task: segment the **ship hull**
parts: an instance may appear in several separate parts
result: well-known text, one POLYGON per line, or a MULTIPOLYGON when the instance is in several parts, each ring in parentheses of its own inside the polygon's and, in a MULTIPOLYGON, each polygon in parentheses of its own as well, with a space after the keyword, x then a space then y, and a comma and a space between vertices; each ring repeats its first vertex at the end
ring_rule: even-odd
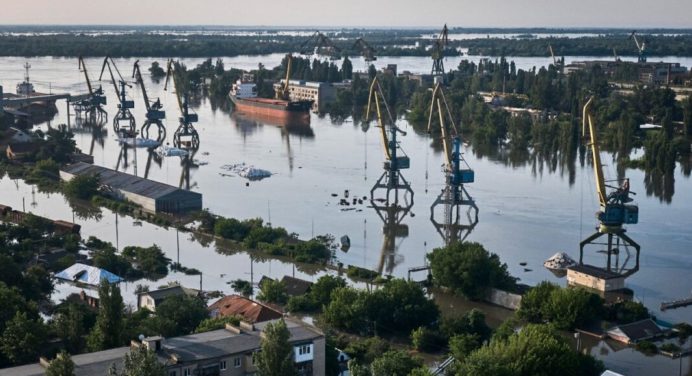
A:
POLYGON ((282 123, 301 122, 309 121, 310 117, 310 110, 312 105, 312 101, 292 101, 258 98, 237 98, 230 94, 229 96, 234 105, 237 112, 247 115, 255 115, 264 118, 272 119, 282 123))

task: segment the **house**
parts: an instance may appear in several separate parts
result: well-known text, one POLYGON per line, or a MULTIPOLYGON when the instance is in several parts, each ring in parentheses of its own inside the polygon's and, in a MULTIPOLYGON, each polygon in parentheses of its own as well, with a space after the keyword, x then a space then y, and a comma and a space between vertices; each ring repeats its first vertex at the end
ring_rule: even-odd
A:
POLYGON ((75 293, 70 294, 65 298, 65 302, 70 302, 82 304, 86 305, 94 310, 98 310, 100 303, 100 299, 96 296, 88 295, 84 290, 80 290, 79 294, 75 293))
MULTIPOLYGON (((74 372, 75 376, 95 375, 106 375, 111 365, 115 364, 118 370, 122 370, 123 359, 133 348, 144 347, 155 353, 159 362, 165 366, 165 375, 170 376, 189 376, 194 375, 217 376, 247 376, 256 375, 255 357, 260 349, 263 333, 269 322, 254 325, 242 322, 238 327, 230 325, 223 329, 171 338, 164 338, 159 336, 144 338, 140 341, 132 341, 131 347, 121 347, 109 350, 71 356, 75 365, 74 372)), ((325 335, 318 329, 297 320, 285 320, 290 335, 289 339, 293 352, 292 359, 300 375, 309 376, 325 376, 325 335)), ((48 360, 42 362, 3 370, 1 374, 30 376, 44 375, 48 360)))
POLYGON ((635 344, 641 341, 653 339, 664 334, 664 332, 651 318, 639 321, 628 324, 616 326, 606 331, 607 336, 617 341, 629 344, 635 344))
POLYGON ((7 145, 6 151, 6 155, 8 159, 12 160, 21 161, 31 154, 35 153, 38 149, 38 144, 31 142, 22 142, 20 143, 11 143, 7 145))
POLYGON ((212 317, 238 316, 244 321, 251 323, 258 323, 278 319, 283 317, 283 313, 266 305, 238 295, 229 295, 220 299, 208 307, 212 317))
POLYGON ((106 270, 92 266, 79 263, 76 263, 68 268, 56 274, 54 277, 76 283, 81 283, 94 286, 98 286, 101 280, 105 279, 110 283, 118 283, 124 280, 122 278, 106 270))
POLYGON ((288 296, 298 296, 303 295, 309 292, 313 284, 313 283, 308 281, 285 275, 281 281, 283 285, 288 296))
POLYGON ((171 296, 180 296, 184 295, 191 296, 198 296, 199 292, 198 290, 190 289, 178 285, 152 291, 146 291, 137 293, 137 308, 141 309, 145 308, 152 312, 156 312, 156 306, 160 304, 162 301, 171 296))
POLYGON ((568 267, 567 272, 567 281, 569 286, 579 286, 589 288, 601 292, 609 292, 624 289, 625 276, 602 268, 584 264, 579 264, 568 267))

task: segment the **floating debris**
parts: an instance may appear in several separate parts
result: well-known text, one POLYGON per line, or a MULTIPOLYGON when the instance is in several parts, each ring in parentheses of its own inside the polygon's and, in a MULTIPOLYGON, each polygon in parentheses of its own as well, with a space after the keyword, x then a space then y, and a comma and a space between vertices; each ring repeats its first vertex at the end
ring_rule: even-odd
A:
POLYGON ((340 239, 341 243, 341 250, 345 252, 347 252, 351 245, 350 239, 347 235, 343 235, 340 239))
POLYGON ((527 264, 527 262, 520 262, 519 265, 522 266, 526 266, 527 264))
POLYGON ((162 157, 170 157, 175 156, 182 157, 186 156, 190 153, 189 152, 183 149, 178 148, 174 147, 164 146, 159 147, 155 150, 157 154, 162 157))
POLYGON ((243 163, 238 164, 230 165, 224 165, 220 167, 225 170, 226 170, 246 179, 254 181, 259 180, 270 177, 272 173, 266 170, 260 169, 250 165, 243 163))
POLYGON ((129 146, 147 148, 152 148, 160 146, 160 142, 152 139, 142 138, 119 138, 118 141, 122 144, 126 144, 129 146))
POLYGON ((564 270, 571 266, 577 264, 574 260, 564 252, 558 252, 544 262, 544 266, 548 269, 555 270, 564 270))

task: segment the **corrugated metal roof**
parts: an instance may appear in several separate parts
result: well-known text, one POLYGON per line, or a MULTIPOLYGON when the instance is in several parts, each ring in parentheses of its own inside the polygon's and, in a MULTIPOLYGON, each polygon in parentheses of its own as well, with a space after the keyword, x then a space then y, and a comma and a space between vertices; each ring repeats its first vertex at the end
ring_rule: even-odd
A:
POLYGON ((155 181, 146 179, 125 173, 109 169, 104 167, 81 162, 64 167, 62 171, 75 175, 100 175, 100 183, 116 189, 155 199, 161 198, 172 193, 180 193, 186 195, 202 196, 196 192, 185 191, 170 185, 155 181))
POLYGON ((239 316, 250 323, 254 323, 281 318, 284 315, 278 311, 260 303, 254 301, 238 295, 230 295, 222 298, 210 306, 209 310, 219 316, 239 316))

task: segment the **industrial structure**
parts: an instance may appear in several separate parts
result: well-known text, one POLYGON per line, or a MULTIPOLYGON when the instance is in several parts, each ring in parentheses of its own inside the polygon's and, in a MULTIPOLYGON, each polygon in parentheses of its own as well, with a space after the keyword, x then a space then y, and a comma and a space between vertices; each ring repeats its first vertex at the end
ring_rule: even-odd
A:
POLYGON ((126 87, 131 87, 124 79, 111 57, 107 56, 104 60, 99 78, 99 82, 102 80, 104 72, 107 66, 112 83, 119 101, 118 107, 118 111, 113 120, 113 128, 116 133, 133 137, 136 131, 136 123, 133 114, 129 111, 134 108, 134 100, 127 100, 126 87), (117 82, 114 74, 113 73, 114 68, 119 76, 117 82))
POLYGON ((369 63, 377 60, 376 54, 376 50, 366 41, 362 37, 357 39, 354 43, 352 47, 353 50, 359 51, 361 55, 364 59, 366 63, 369 63))
POLYGON ((198 133, 192 124, 198 122, 198 114, 190 112, 189 105, 189 96, 179 68, 179 63, 170 59, 168 62, 164 90, 167 90, 169 81, 172 75, 176 97, 181 115, 179 118, 179 125, 174 133, 173 142, 174 146, 180 148, 188 150, 197 150, 199 147, 199 137, 198 133))
MULTIPOLYGON (((288 98, 292 101, 310 101, 312 104, 312 112, 322 112, 326 110, 328 105, 336 101, 338 91, 349 88, 350 84, 342 83, 316 82, 300 80, 290 80, 288 87, 288 98)), ((285 85, 285 79, 273 85, 276 92, 281 91, 285 85)))
POLYGON ((632 31, 630 35, 630 39, 632 39, 635 43, 637 49, 638 57, 638 62, 641 63, 645 63, 647 60, 646 53, 645 48, 646 50, 646 40, 642 39, 640 43, 640 41, 637 37, 637 33, 636 31, 632 31))
POLYGON ((341 49, 332 42, 330 38, 318 31, 317 31, 302 43, 299 50, 300 54, 309 56, 316 55, 323 55, 328 57, 332 60, 338 60, 341 56, 341 49))
POLYGON ((389 205, 392 199, 394 203, 399 201, 399 192, 403 192, 404 198, 410 198, 410 203, 406 205, 413 206, 413 191, 410 185, 401 174, 401 170, 410 168, 410 158, 404 154, 399 145, 397 138, 398 134, 406 135, 406 132, 398 128, 393 118, 389 107, 386 102, 384 94, 377 77, 374 77, 370 87, 368 104, 365 119, 369 120, 372 109, 376 112, 378 124, 377 126, 380 130, 382 145, 384 152, 385 160, 383 165, 384 169, 383 173, 371 189, 371 201, 376 202, 383 202, 385 207, 389 205), (374 196, 377 190, 385 190, 385 198, 376 200, 374 196), (394 191, 394 197, 389 196, 394 191), (399 155, 400 151, 403 155, 399 155))
POLYGON ((141 128, 142 137, 149 138, 149 129, 152 125, 156 126, 158 132, 158 136, 156 139, 160 143, 165 140, 166 134, 166 129, 162 122, 165 118, 165 111, 162 110, 163 106, 159 98, 152 102, 148 96, 141 73, 139 65, 139 60, 136 60, 133 66, 133 71, 132 76, 140 86, 146 110, 146 119, 141 128))
POLYGON ((118 200, 125 200, 141 206, 143 210, 153 213, 161 212, 170 213, 182 213, 202 209, 202 197, 200 193, 183 190, 170 185, 146 179, 100 166, 80 162, 63 167, 60 171, 60 176, 63 181, 69 181, 77 176, 99 176, 99 183, 101 187, 101 191, 118 200))
POLYGON ((448 36, 449 31, 447 25, 445 24, 442 30, 433 43, 432 50, 432 55, 433 63, 431 73, 433 76, 437 76, 442 77, 443 82, 445 80, 444 57, 445 49, 449 41, 448 36))
POLYGON ((431 133, 436 112, 439 120, 441 142, 445 158, 443 169, 445 176, 445 187, 430 207, 430 220, 447 244, 457 241, 463 241, 478 223, 478 208, 474 201, 465 188, 463 184, 474 183, 475 173, 468 165, 461 154, 461 136, 457 128, 445 96, 443 86, 438 81, 433 90, 428 125, 428 133, 431 133), (438 221, 436 217, 436 210, 439 206, 443 207, 443 221, 438 221), (465 212, 467 223, 461 223, 461 212, 465 212))
POLYGON ((72 104, 78 119, 84 119, 89 124, 94 124, 101 125, 107 122, 107 112, 101 107, 107 104, 107 98, 101 86, 95 89, 93 88, 86 65, 82 56, 79 56, 78 61, 78 65, 79 69, 84 75, 88 91, 88 96, 84 99, 73 101, 72 104))
MULTIPOLYGON (((597 195, 600 205, 600 210, 596 213, 599 224, 596 232, 585 239, 580 244, 580 251, 579 266, 568 268, 568 279, 570 279, 570 274, 588 272, 583 266, 584 249, 588 244, 606 248, 602 251, 607 254, 607 262, 605 270, 608 274, 619 274, 626 278, 639 270, 639 262, 640 246, 626 234, 624 224, 636 224, 638 220, 638 206, 631 204, 632 201, 628 178, 621 183, 617 182, 619 186, 609 186, 604 178, 600 156, 600 149, 598 144, 597 131, 591 111, 594 100, 592 96, 583 107, 583 131, 584 137, 589 139, 589 143, 591 148, 597 195), (636 254, 635 267, 627 269, 627 264, 630 254, 629 247, 635 248, 636 254), (619 265, 619 255, 624 251, 628 255, 623 265, 619 265), (597 240, 606 235, 607 241, 603 243, 597 240), (614 255, 616 259, 614 266, 612 258, 614 255)), ((594 279, 611 279, 611 276, 602 276, 598 273, 591 273, 594 279)), ((589 285, 596 284, 589 281, 589 285)))

